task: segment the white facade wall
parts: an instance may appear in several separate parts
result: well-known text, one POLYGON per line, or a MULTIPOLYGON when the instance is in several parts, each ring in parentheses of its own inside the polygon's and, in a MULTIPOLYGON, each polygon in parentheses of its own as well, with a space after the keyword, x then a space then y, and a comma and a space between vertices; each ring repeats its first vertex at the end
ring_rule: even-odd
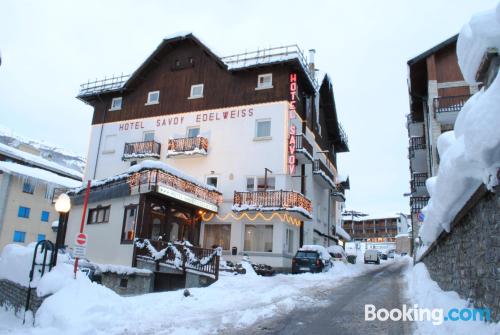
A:
MULTIPOLYGON (((258 220, 250 221, 246 218, 240 218, 231 209, 235 191, 246 191, 246 177, 263 177, 265 167, 273 171, 269 176, 275 178, 275 189, 292 190, 300 192, 300 178, 288 175, 287 154, 290 122, 295 124, 299 135, 302 121, 297 117, 293 119, 288 119, 288 101, 279 102, 170 115, 96 125, 92 127, 85 179, 100 179, 125 172, 130 165, 130 161, 122 161, 122 154, 126 143, 143 141, 144 132, 155 131, 155 141, 161 143, 161 155, 160 160, 204 183, 207 176, 218 176, 218 188, 223 194, 224 203, 219 207, 218 215, 208 222, 202 223, 200 241, 203 247, 205 225, 220 223, 231 224, 231 240, 229 250, 224 251, 224 258, 231 260, 239 260, 244 253, 249 255, 254 262, 261 262, 276 267, 290 267, 292 257, 299 245, 299 226, 275 218, 270 221, 258 220), (208 139, 208 154, 204 156, 172 157, 166 159, 168 138, 187 138, 187 129, 194 126, 200 126, 200 135, 208 139), (264 225, 273 225, 273 243, 272 252, 251 252, 244 250, 245 224, 264 225), (256 138, 256 120, 271 120, 271 136, 267 138, 256 138), (291 253, 287 248, 286 229, 293 231, 294 246, 291 253), (235 257, 230 255, 231 247, 236 247, 239 254, 235 257)), ((110 200, 111 208, 110 223, 106 224, 86 226, 85 230, 89 233, 88 258, 95 262, 131 265, 132 247, 120 245, 121 232, 125 205, 130 204, 130 199, 110 200)), ((312 231, 316 229, 325 234, 332 235, 328 231, 328 191, 316 182, 318 176, 313 176, 311 164, 306 164, 306 195, 313 203, 313 220, 304 222, 304 244, 318 243, 328 246, 328 241, 312 231)), ((81 205, 72 211, 66 242, 73 239, 79 222, 77 217, 81 217, 81 205)), ((330 214, 330 228, 338 223, 340 207, 335 201, 331 201, 330 214)), ((315 157, 326 163, 325 154, 321 153, 312 133, 308 131, 306 135, 314 147, 315 157)), ((296 166, 295 176, 300 176, 300 166, 296 166)))

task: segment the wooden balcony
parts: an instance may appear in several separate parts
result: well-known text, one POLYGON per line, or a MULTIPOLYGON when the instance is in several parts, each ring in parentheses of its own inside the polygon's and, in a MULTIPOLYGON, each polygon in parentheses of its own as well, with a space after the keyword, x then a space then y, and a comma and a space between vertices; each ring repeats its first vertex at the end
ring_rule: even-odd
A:
POLYGON ((169 139, 168 144, 168 148, 167 157, 178 157, 199 156, 203 156, 207 155, 208 151, 208 139, 199 136, 197 137, 180 138, 174 139, 169 139))
POLYGON ((433 102, 435 118, 441 123, 446 124, 454 124, 455 121, 458 114, 464 105, 471 95, 462 95, 458 96, 451 96, 434 98, 433 102))
POLYGON ((234 192, 233 211, 242 212, 242 211, 281 212, 286 212, 302 220, 310 220, 312 217, 312 204, 310 200, 300 193, 291 191, 278 190, 280 191, 262 191, 240 192, 234 192))
POLYGON ((335 181, 335 177, 331 171, 321 160, 317 159, 316 159, 313 164, 313 174, 319 184, 326 188, 336 189, 335 181))
POLYGON ((312 146, 304 134, 298 134, 300 135, 295 135, 296 145, 296 149, 295 151, 298 164, 302 164, 311 163, 313 162, 313 148, 312 146))
POLYGON ((159 159, 161 150, 161 144, 157 142, 153 141, 144 141, 142 142, 125 143, 124 151, 122 159, 125 160, 130 160, 146 158, 154 158, 159 159))

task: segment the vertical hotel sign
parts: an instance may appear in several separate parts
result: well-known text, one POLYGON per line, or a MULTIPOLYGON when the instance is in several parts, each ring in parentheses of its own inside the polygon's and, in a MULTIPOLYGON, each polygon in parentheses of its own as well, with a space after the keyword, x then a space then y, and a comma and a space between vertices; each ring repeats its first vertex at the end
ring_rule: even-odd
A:
MULTIPOLYGON (((296 134, 297 130, 295 125, 290 122, 289 132, 288 149, 288 171, 291 176, 295 173, 296 165, 296 157, 295 153, 296 147, 296 134)), ((289 114, 289 120, 296 118, 295 111, 296 113, 297 93, 297 73, 291 73, 290 75, 289 82, 290 98, 288 114, 289 114)))

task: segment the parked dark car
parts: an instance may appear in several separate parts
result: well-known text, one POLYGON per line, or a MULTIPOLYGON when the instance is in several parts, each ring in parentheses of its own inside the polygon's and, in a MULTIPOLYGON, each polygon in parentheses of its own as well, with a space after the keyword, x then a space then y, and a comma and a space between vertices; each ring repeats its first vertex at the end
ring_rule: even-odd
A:
POLYGON ((324 270, 328 270, 331 266, 331 262, 323 260, 319 252, 312 250, 299 250, 293 258, 292 261, 292 273, 295 274, 307 272, 318 273, 324 270))

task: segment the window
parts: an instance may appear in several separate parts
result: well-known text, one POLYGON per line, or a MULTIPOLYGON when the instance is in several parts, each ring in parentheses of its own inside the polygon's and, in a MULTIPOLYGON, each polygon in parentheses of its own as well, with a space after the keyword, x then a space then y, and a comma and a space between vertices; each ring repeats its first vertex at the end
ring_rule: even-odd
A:
POLYGON ((122 97, 115 97, 117 98, 113 98, 111 102, 111 108, 109 110, 111 111, 120 110, 122 106, 122 97))
POLYGON ((269 138, 271 135, 271 120, 256 120, 256 130, 255 137, 258 138, 269 138))
POLYGON ((273 225, 245 225, 244 251, 268 252, 272 252, 273 244, 273 225))
POLYGON ((292 254, 294 250, 293 251, 294 241, 294 232, 293 230, 288 228, 287 230, 286 228, 285 246, 284 251, 288 253, 292 254))
POLYGON ((33 194, 34 192, 35 185, 28 179, 26 179, 23 184, 23 191, 24 193, 33 194))
POLYGON ((106 135, 104 139, 103 151, 101 152, 104 154, 111 154, 115 152, 116 141, 117 135, 115 134, 111 134, 113 135, 106 135))
POLYGON ((148 93, 147 103, 145 105, 157 104, 159 103, 159 99, 160 91, 153 91, 148 93))
POLYGON ((266 186, 266 182, 265 177, 247 177, 247 191, 254 191, 275 190, 275 177, 272 177, 268 176, 267 179, 267 188, 266 186))
POLYGON ((272 84, 272 73, 267 73, 269 74, 262 74, 258 76, 257 90, 260 89, 268 89, 273 87, 272 84))
POLYGON ((43 222, 47 222, 49 221, 49 217, 50 213, 47 211, 42 211, 41 214, 41 221, 43 222))
POLYGON ((135 236, 135 232, 137 216, 137 205, 130 205, 125 207, 124 216, 124 218, 121 241, 123 242, 130 243, 134 240, 135 236))
POLYGON ((38 234, 37 238, 37 242, 39 242, 46 239, 46 235, 44 234, 38 234))
POLYGON ((109 221, 110 210, 110 206, 103 207, 99 206, 97 207, 89 210, 89 216, 88 214, 87 224, 93 224, 108 223, 109 221))
POLYGON ((225 250, 229 250, 230 248, 231 224, 205 224, 204 227, 204 248, 211 248, 215 246, 221 246, 225 250))
POLYGON ((206 184, 214 187, 217 188, 218 181, 218 177, 216 176, 208 176, 206 179, 206 184))
POLYGON ((271 190, 275 190, 275 178, 273 177, 267 177, 267 181, 266 181, 264 177, 261 177, 257 178, 257 191, 263 191, 267 190, 267 191, 271 190))
POLYGON ((200 128, 198 127, 189 127, 187 130, 187 136, 188 138, 197 137, 200 133, 200 128))
POLYGON ((25 241, 25 239, 26 233, 22 231, 14 231, 13 242, 17 242, 24 243, 25 241))
POLYGON ((18 213, 18 217, 23 218, 29 218, 30 212, 30 208, 21 206, 19 206, 18 213))
POLYGON ((148 131, 143 133, 143 140, 146 142, 150 141, 154 141, 155 139, 155 132, 153 131, 148 131))
POLYGON ((204 84, 197 84, 191 86, 190 96, 189 99, 203 98, 203 94, 204 84))

